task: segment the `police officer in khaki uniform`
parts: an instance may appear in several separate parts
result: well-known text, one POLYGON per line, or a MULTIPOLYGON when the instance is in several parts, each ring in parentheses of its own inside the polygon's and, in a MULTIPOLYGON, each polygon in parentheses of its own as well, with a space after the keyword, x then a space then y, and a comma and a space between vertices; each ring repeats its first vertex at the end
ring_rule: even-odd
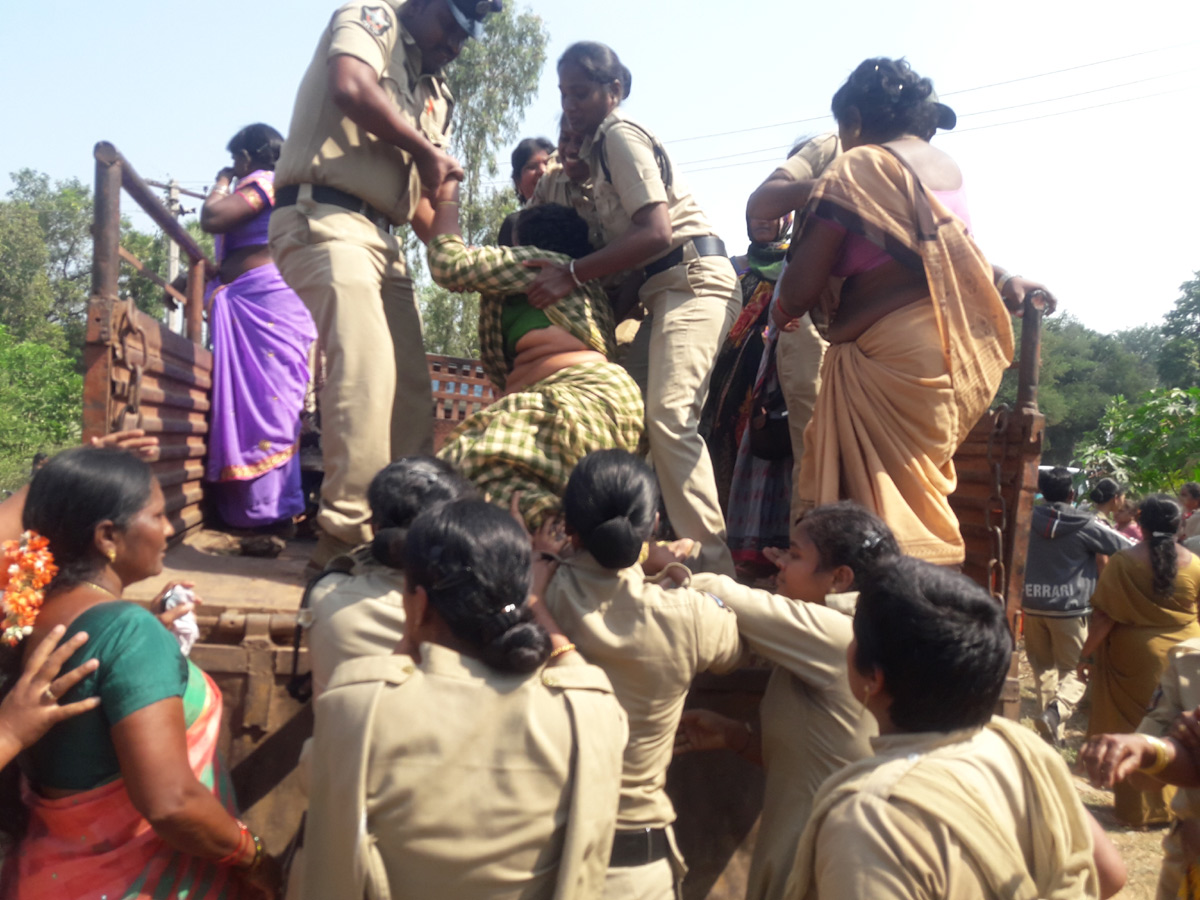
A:
POLYGON ((531 571, 529 539, 507 512, 480 501, 465 500, 426 511, 413 524, 406 541, 406 638, 395 655, 352 660, 340 666, 316 706, 310 801, 300 885, 303 900, 327 900, 387 897, 397 900, 597 900, 601 894, 612 843, 623 749, 629 732, 605 672, 567 651, 550 661, 550 637, 531 620, 525 604, 531 571))
POLYGON ((732 576, 734 571, 710 457, 698 427, 715 356, 742 306, 737 278, 725 248, 692 195, 680 181, 661 143, 646 129, 623 116, 618 105, 629 93, 632 76, 608 46, 585 41, 568 47, 558 65, 564 117, 570 127, 586 135, 580 154, 590 167, 596 205, 606 245, 569 267, 548 263, 528 295, 532 305, 544 307, 563 298, 578 283, 644 267, 645 279, 638 294, 648 314, 624 364, 644 392, 650 453, 661 487, 665 508, 676 535, 699 542, 699 568, 732 576))
POLYGON ((320 396, 325 477, 318 520, 323 535, 310 563, 314 568, 370 538, 365 490, 370 479, 393 458, 432 450, 430 383, 415 298, 394 227, 408 223, 423 238, 433 211, 423 192, 434 192, 446 178, 463 177, 461 168, 447 153, 453 102, 441 70, 458 55, 467 37, 480 35, 486 14, 499 6, 499 0, 367 0, 343 5, 333 14, 300 87, 288 136, 276 170, 277 205, 270 224, 270 249, 282 275, 312 312, 326 358, 328 378, 320 396))
POLYGON ((617 826, 604 896, 610 900, 669 900, 687 871, 673 834, 674 807, 666 792, 666 778, 684 702, 693 678, 701 671, 728 672, 741 663, 743 651, 734 614, 713 596, 692 589, 662 586, 647 580, 637 559, 654 523, 658 497, 653 474, 643 461, 622 450, 604 450, 588 454, 573 471, 563 499, 566 528, 574 547, 543 591, 535 583, 534 593, 544 597, 546 608, 585 659, 605 670, 629 719, 629 740, 625 751, 617 826))
MULTIPOLYGON (((791 516, 793 523, 801 511, 795 499, 804 449, 804 432, 811 418, 820 386, 820 371, 827 345, 810 313, 801 317, 779 335, 776 352, 779 377, 787 408, 793 459, 793 498, 791 516)), ((802 142, 750 197, 747 204, 747 218, 777 219, 804 208, 811 192, 812 183, 841 150, 837 133, 826 133, 802 142)), ((793 238, 799 225, 798 215, 793 230, 793 238)))

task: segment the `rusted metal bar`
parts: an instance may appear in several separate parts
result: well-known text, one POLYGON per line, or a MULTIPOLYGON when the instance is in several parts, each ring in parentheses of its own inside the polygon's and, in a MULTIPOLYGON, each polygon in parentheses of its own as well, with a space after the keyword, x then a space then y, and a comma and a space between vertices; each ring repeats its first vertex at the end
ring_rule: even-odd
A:
POLYGON ((84 380, 83 435, 85 440, 106 434, 110 426, 111 372, 113 362, 114 322, 118 305, 118 289, 120 266, 120 197, 122 178, 122 167, 119 154, 102 152, 104 145, 97 145, 95 152, 94 214, 92 227, 93 245, 93 261, 91 295, 89 300, 86 342, 84 354, 85 373, 84 380))
POLYGON ((1025 297, 1021 340, 1020 363, 1018 386, 1017 407, 1020 412, 1038 413, 1037 398, 1039 383, 1041 333, 1044 302, 1036 291, 1033 295, 1025 297))
POLYGON ((205 253, 187 231, 166 208, 151 188, 112 144, 107 142, 101 142, 96 145, 95 154, 98 160, 102 157, 120 165, 122 186, 163 231, 167 237, 176 242, 192 261, 205 260, 205 253))
POLYGON ((193 261, 189 269, 187 289, 186 318, 186 337, 195 344, 202 344, 203 336, 204 296, 206 280, 206 261, 202 258, 193 261))
POLYGON ((186 306, 188 298, 147 266, 139 258, 122 246, 119 249, 120 258, 135 268, 139 273, 153 282, 164 290, 178 304, 186 306))

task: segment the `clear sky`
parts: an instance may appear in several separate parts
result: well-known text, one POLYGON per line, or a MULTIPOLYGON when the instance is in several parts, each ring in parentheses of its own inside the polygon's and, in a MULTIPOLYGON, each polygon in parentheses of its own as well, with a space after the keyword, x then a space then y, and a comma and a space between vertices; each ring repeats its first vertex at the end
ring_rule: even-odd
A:
MULTIPOLYGON (((935 139, 963 168, 977 238, 991 260, 1052 286, 1064 308, 1101 332, 1157 321, 1179 295, 1178 286, 1200 268, 1200 115, 1200 4, 1194 0, 1006 0, 932 0, 835 2, 610 0, 597 4, 518 0, 544 18, 552 38, 539 96, 527 113, 523 132, 553 137, 559 108, 553 62, 569 42, 600 39, 615 48, 635 76, 626 111, 658 134, 733 253, 743 249, 745 199, 799 136, 831 128, 829 98, 857 63, 870 55, 906 56, 959 113, 959 129, 935 139)), ((203 4, 120 0, 76 5, 55 12, 44 4, 5 4, 0 14, 0 77, 4 134, 0 141, 0 188, 7 188, 6 174, 23 166, 91 182, 93 142, 113 141, 148 179, 172 176, 199 190, 227 160, 223 145, 240 126, 261 119, 286 130, 296 88, 336 0, 211 0, 203 4)))

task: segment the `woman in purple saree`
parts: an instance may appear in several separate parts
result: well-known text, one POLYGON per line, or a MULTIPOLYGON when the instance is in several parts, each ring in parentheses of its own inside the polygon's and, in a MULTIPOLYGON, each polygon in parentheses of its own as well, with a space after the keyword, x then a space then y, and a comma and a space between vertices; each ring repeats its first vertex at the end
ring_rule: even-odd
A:
POLYGON ((298 451, 300 416, 309 379, 309 350, 317 335, 313 320, 298 296, 284 282, 267 249, 268 222, 274 203, 274 169, 284 138, 272 127, 255 123, 239 131, 228 144, 234 166, 221 170, 201 210, 201 227, 215 236, 219 277, 211 283, 206 301, 214 356, 211 421, 206 478, 214 486, 219 513, 229 526, 256 529, 285 522, 304 510, 298 451))

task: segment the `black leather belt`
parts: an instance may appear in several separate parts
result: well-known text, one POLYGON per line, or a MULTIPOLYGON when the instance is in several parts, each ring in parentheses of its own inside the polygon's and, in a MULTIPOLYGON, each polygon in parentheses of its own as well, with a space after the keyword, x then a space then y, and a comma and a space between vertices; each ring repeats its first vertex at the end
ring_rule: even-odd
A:
POLYGON ((685 249, 689 243, 693 245, 699 257, 714 256, 727 256, 726 248, 721 239, 710 235, 695 238, 672 251, 665 256, 645 267, 645 276, 649 277, 658 274, 683 262, 685 249))
POLYGON ((652 829, 648 828, 634 831, 617 831, 614 835, 610 866, 619 868, 641 866, 669 857, 669 846, 665 829, 659 828, 652 829))
MULTIPOLYGON (((337 206, 362 215, 383 231, 388 231, 391 224, 389 218, 374 207, 352 194, 333 187, 322 185, 311 185, 311 196, 315 202, 337 206)), ((300 185, 289 185, 275 189, 276 208, 295 205, 299 199, 300 185)))

